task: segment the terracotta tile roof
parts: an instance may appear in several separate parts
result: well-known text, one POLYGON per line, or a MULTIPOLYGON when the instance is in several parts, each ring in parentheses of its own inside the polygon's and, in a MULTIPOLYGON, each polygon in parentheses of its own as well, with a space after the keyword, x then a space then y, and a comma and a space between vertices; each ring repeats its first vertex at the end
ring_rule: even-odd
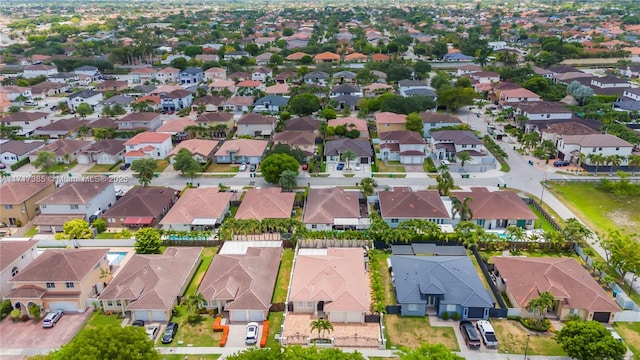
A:
POLYGON ((577 144, 583 147, 632 147, 633 145, 626 141, 621 139, 616 136, 609 134, 601 134, 597 134, 579 135, 568 135, 563 137, 564 143, 569 144, 577 144))
POLYGON ((332 61, 336 61, 340 60, 340 55, 330 52, 322 52, 324 53, 317 54, 314 58, 315 61, 325 61, 329 60, 332 61))
POLYGON ((148 187, 136 186, 124 194, 111 208, 104 212, 101 217, 106 219, 111 218, 138 217, 149 217, 156 218, 160 216, 168 210, 177 196, 174 189, 162 186, 152 186, 148 187))
POLYGON ((166 122, 157 129, 156 128, 156 132, 162 133, 164 132, 168 133, 172 133, 183 132, 186 127, 198 125, 195 121, 187 118, 183 118, 181 119, 173 119, 166 122))
POLYGON ((98 300, 131 300, 124 310, 170 310, 182 294, 181 291, 191 279, 191 275, 200 262, 201 247, 168 247, 163 254, 144 255, 136 254, 127 262, 100 296, 98 300))
POLYGON ((43 288, 33 285, 24 285, 17 288, 13 289, 10 293, 5 296, 9 299, 11 298, 16 299, 40 299, 46 296, 47 290, 43 288))
MULTIPOLYGON (((402 114, 398 114, 390 112, 377 112, 374 114, 375 118, 376 124, 404 124, 406 121, 406 115, 402 114)), ((383 129, 379 129, 380 132, 383 129)))
POLYGON ((35 155, 40 152, 45 151, 52 152, 59 156, 63 156, 67 154, 74 154, 83 149, 89 146, 91 143, 90 141, 86 141, 70 139, 59 139, 42 147, 30 153, 30 155, 35 155))
POLYGON ((109 139, 103 139, 99 140, 83 150, 82 153, 106 153, 112 155, 117 155, 125 149, 123 140, 109 139))
POLYGON ((422 117, 424 123, 442 123, 459 124, 463 122, 457 117, 449 114, 433 112, 422 112, 418 114, 422 117))
POLYGON ((33 261, 12 278, 9 282, 29 282, 80 281, 85 278, 106 255, 109 249, 47 249, 42 253, 33 261))
POLYGON ((48 178, 40 179, 31 181, 9 182, 0 186, 0 204, 5 205, 16 205, 21 204, 54 183, 54 179, 46 177, 48 178))
POLYGON ((347 126, 347 127, 351 124, 355 125, 355 129, 359 130, 361 133, 361 138, 363 133, 368 134, 368 128, 366 120, 360 119, 354 116, 349 117, 339 118, 329 120, 327 125, 335 127, 341 125, 347 126))
POLYGON ((112 183, 106 181, 102 182, 75 182, 67 183, 59 187, 56 192, 42 199, 37 202, 38 205, 51 205, 86 204, 92 200, 110 186, 113 187, 112 183))
POLYGON ((268 218, 290 218, 292 211, 295 198, 295 193, 287 192, 283 192, 278 188, 265 188, 263 189, 251 189, 247 190, 235 216, 236 219, 253 219, 262 220, 268 218))
POLYGON ((280 259, 283 251, 281 247, 271 247, 267 248, 249 247, 245 254, 236 254, 232 255, 220 254, 215 256, 200 285, 198 291, 208 300, 227 300, 224 310, 260 310, 265 311, 270 308, 272 297, 280 263, 280 259))
POLYGON ((372 55, 372 60, 376 62, 388 61, 390 58, 389 56, 385 54, 378 53, 372 55))
POLYGON ((345 61, 365 61, 367 60, 367 56, 361 53, 359 53, 355 52, 357 53, 352 53, 345 56, 345 61))
POLYGON ((401 191, 395 190, 393 191, 383 191, 379 193, 381 214, 383 218, 411 218, 434 219, 450 218, 450 215, 444 205, 444 204, 437 191, 401 191))
POLYGON ((311 55, 301 52, 296 52, 287 56, 285 59, 291 61, 296 61, 300 60, 305 56, 309 56, 311 55))
POLYGON ((512 294, 520 307, 526 307, 531 299, 536 298, 544 291, 550 291, 555 298, 563 303, 563 307, 575 309, 585 309, 591 312, 612 312, 616 313, 621 311, 616 302, 601 287, 585 269, 574 258, 538 258, 504 257, 499 256, 493 258, 496 269, 505 281, 507 288, 512 294))
POLYGON ((262 85, 262 82, 258 81, 250 80, 246 80, 236 83, 237 87, 258 87, 262 85))
POLYGON ((289 296, 290 301, 325 301, 324 309, 332 311, 360 311, 365 312, 369 310, 370 302, 367 285, 367 281, 364 263, 363 250, 359 248, 327 248, 327 255, 297 255, 295 263, 289 296))
POLYGON ((184 148, 188 150, 193 154, 196 154, 206 158, 210 156, 213 152, 213 151, 217 146, 219 142, 214 140, 194 139, 190 139, 181 142, 169 152, 168 157, 178 154, 179 150, 184 148))
POLYGON ((425 140, 420 133, 414 131, 398 130, 396 131, 389 131, 380 133, 379 137, 381 141, 396 141, 400 144, 426 144, 425 140))
POLYGON ((308 224, 333 224, 336 218, 360 218, 359 203, 359 192, 346 192, 341 188, 332 188, 316 189, 312 188, 309 191, 303 214, 303 223, 308 224))
POLYGON ((315 142, 316 135, 312 132, 306 131, 285 131, 278 133, 274 134, 273 139, 274 143, 280 143, 280 142, 291 145, 314 146, 315 142))
POLYGON ((46 125, 38 128, 35 130, 36 134, 40 133, 49 132, 70 132, 74 130, 83 125, 87 125, 91 122, 89 120, 85 120, 81 118, 70 118, 66 119, 61 119, 46 125))
POLYGON ((179 73, 180 71, 180 69, 175 68, 171 67, 167 67, 157 71, 160 73, 170 74, 173 73, 179 73))
POLYGON ((145 143, 162 143, 168 139, 171 138, 171 134, 164 133, 148 132, 144 132, 136 135, 132 138, 128 140, 124 143, 125 146, 130 145, 139 145, 145 143))
POLYGON ((233 118, 233 114, 228 112, 208 112, 210 113, 205 113, 198 117, 196 120, 197 123, 204 122, 208 123, 211 122, 226 122, 232 119, 233 118))
POLYGON ((14 140, 10 140, 0 144, 0 153, 8 152, 20 156, 25 155, 34 150, 45 144, 43 141, 35 141, 29 142, 14 140))
POLYGON ((135 112, 129 114, 118 120, 115 121, 120 122, 148 122, 153 120, 160 116, 160 114, 152 112, 135 112))
POLYGON ((517 194, 517 193, 509 191, 489 191, 485 188, 472 187, 470 192, 453 192, 453 196, 457 197, 462 202, 467 196, 472 198, 469 205, 473 215, 472 219, 517 219, 522 220, 537 219, 537 217, 517 194))
POLYGON ((263 140, 241 139, 234 140, 226 140, 215 153, 215 156, 224 156, 228 155, 230 151, 236 151, 236 155, 239 156, 253 157, 262 156, 266 149, 268 142, 263 140))
POLYGON ((190 224, 196 219, 219 219, 224 216, 224 212, 228 205, 232 197, 233 193, 219 192, 218 188, 213 187, 211 188, 193 188, 187 189, 161 221, 160 224, 175 224, 179 225, 190 224))
POLYGON ((288 94, 290 93, 290 89, 289 85, 285 84, 275 84, 275 85, 267 87, 265 91, 266 94, 288 94))
POLYGON ((139 68, 134 70, 129 74, 152 74, 157 73, 157 70, 156 70, 152 68, 139 68))
MULTIPOLYGON (((13 264, 15 260, 19 258, 30 249, 37 246, 38 242, 34 240, 26 241, 16 241, 4 240, 0 242, 0 272, 4 271, 7 267, 13 264)), ((5 203, 3 198, 2 200, 3 204, 5 203)))

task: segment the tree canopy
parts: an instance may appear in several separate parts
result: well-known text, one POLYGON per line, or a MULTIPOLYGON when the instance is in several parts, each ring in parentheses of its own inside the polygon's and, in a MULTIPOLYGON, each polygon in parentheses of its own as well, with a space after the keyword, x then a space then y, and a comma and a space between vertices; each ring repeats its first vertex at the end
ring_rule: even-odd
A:
POLYGON ((299 163, 295 158, 290 155, 283 153, 278 153, 267 156, 262 162, 260 169, 264 178, 268 183, 277 184, 279 183, 281 175, 285 170, 290 170, 298 173, 299 163))
POLYGON ((464 357, 459 356, 449 350, 442 344, 428 344, 424 343, 416 349, 408 350, 403 350, 399 352, 400 359, 403 360, 464 360, 464 357))
POLYGON ((312 347, 302 347, 296 344, 296 346, 261 348, 252 348, 226 357, 227 360, 298 360, 302 359, 311 360, 364 360, 365 358, 359 352, 351 353, 346 353, 337 348, 323 349, 312 347))
POLYGON ((556 332, 555 339, 569 356, 578 360, 606 359, 613 360, 623 360, 627 349, 623 343, 614 339, 610 331, 602 324, 596 321, 568 321, 559 332, 556 332))
POLYGON ((179 171, 183 174, 189 174, 193 178, 195 174, 202 171, 202 167, 200 163, 196 160, 191 152, 187 148, 182 148, 177 153, 174 158, 174 162, 173 166, 175 170, 179 171))
POLYGON ((93 235, 88 223, 82 219, 74 219, 67 222, 63 224, 63 232, 55 234, 55 238, 58 240, 89 239, 91 239, 93 235))
POLYGON ((423 134, 424 128, 423 119, 418 113, 414 112, 409 114, 408 114, 406 118, 405 125, 406 129, 410 131, 414 131, 419 132, 422 136, 423 134))
POLYGON ((296 95, 289 100, 289 105, 290 111, 294 114, 301 116, 305 116, 310 115, 316 111, 320 109, 321 105, 319 99, 315 95, 308 93, 302 93, 296 95))
POLYGON ((157 165, 157 161, 152 158, 142 158, 144 159, 135 160, 133 161, 131 169, 138 173, 139 183, 144 186, 148 186, 151 182, 152 178, 153 178, 155 169, 157 165))
POLYGON ((57 156, 53 152, 45 151, 40 151, 37 156, 36 160, 32 162, 32 165, 37 168, 41 167, 49 176, 49 169, 53 166, 57 164, 57 156))
POLYGON ((142 228, 135 233, 135 239, 136 239, 134 247, 137 254, 159 254, 161 250, 162 243, 160 235, 158 231, 152 228, 142 228))

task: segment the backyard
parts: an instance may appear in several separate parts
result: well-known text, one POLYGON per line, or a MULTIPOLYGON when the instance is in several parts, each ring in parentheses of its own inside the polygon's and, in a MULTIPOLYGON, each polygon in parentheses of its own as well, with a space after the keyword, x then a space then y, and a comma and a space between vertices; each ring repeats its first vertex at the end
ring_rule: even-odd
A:
POLYGON ((380 270, 381 280, 385 287, 385 304, 395 304, 395 302, 390 276, 388 269, 387 259, 390 257, 391 253, 379 251, 380 256, 378 258, 378 262, 380 270))
MULTIPOLYGON (((527 343, 527 330, 516 320, 496 319, 492 319, 491 322, 496 332, 496 336, 499 342, 499 352, 509 354, 524 354, 527 343)), ((566 356, 560 345, 553 339, 553 333, 532 332, 529 340, 527 353, 531 355, 560 356, 566 356)))
POLYGON ((555 230, 554 228, 548 220, 544 217, 542 215, 537 209, 534 205, 529 205, 529 207, 534 214, 538 217, 538 220, 535 220, 535 224, 534 228, 544 230, 544 232, 552 231, 555 230))
POLYGON ((440 327, 431 327, 428 317, 402 317, 398 315, 386 315, 384 318, 386 328, 387 346, 405 346, 411 348, 417 348, 423 343, 436 344, 441 343, 451 350, 455 351, 459 351, 458 342, 454 330, 452 326, 440 327))
POLYGON ((284 251, 281 259, 280 266, 272 300, 272 304, 282 303, 286 301, 287 294, 290 278, 293 263, 294 253, 294 249, 286 248, 284 251))
POLYGON ((207 247, 202 250, 201 257, 202 260, 191 281, 185 292, 185 297, 195 293, 206 272, 214 257, 218 250, 218 247, 207 247))
POLYGON ((610 229, 624 229, 629 233, 636 233, 640 232, 640 206, 632 206, 635 200, 629 197, 619 197, 600 189, 598 183, 584 182, 547 182, 550 186, 550 191, 555 195, 590 228, 594 231, 599 232, 604 232, 610 229))

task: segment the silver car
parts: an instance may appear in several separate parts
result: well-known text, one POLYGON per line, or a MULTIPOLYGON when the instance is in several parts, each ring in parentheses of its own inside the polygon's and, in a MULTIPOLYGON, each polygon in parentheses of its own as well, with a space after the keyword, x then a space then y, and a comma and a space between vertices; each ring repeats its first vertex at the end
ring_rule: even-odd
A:
POLYGON ((259 324, 255 322, 250 322, 247 326, 246 335, 246 339, 245 341, 246 345, 254 345, 256 344, 258 340, 258 336, 259 324))
POLYGON ((54 327, 57 322, 59 321, 63 314, 64 313, 60 310, 55 310, 47 314, 43 320, 43 328, 50 328, 54 327))

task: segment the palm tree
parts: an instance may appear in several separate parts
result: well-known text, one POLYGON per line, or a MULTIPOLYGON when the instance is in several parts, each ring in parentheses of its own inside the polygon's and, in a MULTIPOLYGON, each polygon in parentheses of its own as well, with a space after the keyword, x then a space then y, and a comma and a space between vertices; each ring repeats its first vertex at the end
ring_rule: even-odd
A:
POLYGON ((509 235, 512 245, 512 247, 515 251, 516 247, 515 243, 524 241, 526 234, 525 230, 519 227, 514 225, 511 225, 506 228, 505 233, 509 235))
POLYGON ((284 170, 280 175, 279 181, 279 185, 283 188, 281 189, 291 192, 293 188, 297 187, 297 178, 298 174, 296 171, 290 170, 284 170))
MULTIPOLYGON (((608 166, 612 164, 614 160, 614 156, 616 155, 611 155, 609 156, 604 156, 603 159, 603 163, 608 166)), ((614 166, 610 166, 609 172, 611 176, 612 173, 613 167, 614 166)))
POLYGON ((341 154, 341 160, 345 160, 347 163, 347 169, 350 169, 350 162, 351 160, 355 160, 357 157, 357 155, 354 150, 350 149, 345 149, 341 154))
POLYGON ((592 234, 591 230, 586 227, 575 218, 571 218, 565 221, 565 226, 562 231, 562 235, 568 240, 570 241, 572 250, 577 244, 582 247, 586 244, 587 240, 592 234))
POLYGON ((186 304, 188 312, 194 317, 199 317, 199 311, 207 302, 202 293, 195 293, 188 296, 186 304))
POLYGON ((635 172, 638 166, 640 166, 640 155, 634 154, 633 155, 629 155, 627 159, 628 161, 628 167, 632 169, 632 176, 635 176, 635 172))
POLYGON ((461 164, 462 169, 464 169, 464 167, 465 163, 472 160, 472 158, 468 151, 463 151, 461 152, 460 152, 456 155, 461 164))
POLYGON ((585 154, 581 152, 578 157, 577 159, 578 161, 577 166, 580 167, 584 162, 586 158, 586 156, 585 154))
POLYGON ((455 196, 452 200, 452 217, 455 218, 456 214, 459 214, 461 221, 470 221, 473 217, 473 213, 470 207, 469 203, 474 200, 470 197, 466 197, 462 202, 455 196))
POLYGON ((154 175, 155 167, 156 169, 157 164, 156 160, 152 158, 145 158, 133 161, 131 169, 138 172, 139 182, 145 187, 149 185, 154 175))
POLYGON ((597 177, 598 173, 598 170, 599 166, 603 164, 605 159, 604 155, 596 153, 592 153, 587 156, 589 160, 591 165, 595 165, 595 174, 597 177))
POLYGON ((365 178, 361 180, 360 184, 362 191, 364 197, 370 196, 374 194, 375 190, 375 189, 378 185, 376 181, 372 178, 365 178))
POLYGON ((619 167, 624 159, 624 157, 616 154, 617 155, 612 155, 609 157, 611 162, 610 175, 612 175, 613 171, 613 169, 619 167))
POLYGON ((322 323, 325 320, 319 319, 315 320, 310 323, 310 329, 312 333, 314 330, 318 332, 318 338, 322 337, 320 335, 323 326, 322 323))
POLYGON ((79 135, 82 140, 84 140, 85 136, 91 131, 91 128, 86 125, 80 125, 76 130, 77 134, 79 135))
POLYGON ((320 337, 324 337, 324 333, 326 332, 329 333, 333 332, 334 328, 330 321, 328 319, 326 320, 322 320, 321 326, 322 332, 322 336, 320 337))
POLYGON ((454 181, 452 177, 449 172, 443 172, 443 173, 437 176, 436 178, 438 191, 441 196, 445 196, 449 194, 449 192, 454 186, 454 181))
POLYGON ((540 293, 538 297, 530 300, 527 306, 527 308, 533 311, 539 315, 536 321, 536 325, 540 326, 545 318, 547 313, 548 309, 553 307, 553 303, 555 300, 554 296, 548 291, 543 291, 545 292, 540 293))

